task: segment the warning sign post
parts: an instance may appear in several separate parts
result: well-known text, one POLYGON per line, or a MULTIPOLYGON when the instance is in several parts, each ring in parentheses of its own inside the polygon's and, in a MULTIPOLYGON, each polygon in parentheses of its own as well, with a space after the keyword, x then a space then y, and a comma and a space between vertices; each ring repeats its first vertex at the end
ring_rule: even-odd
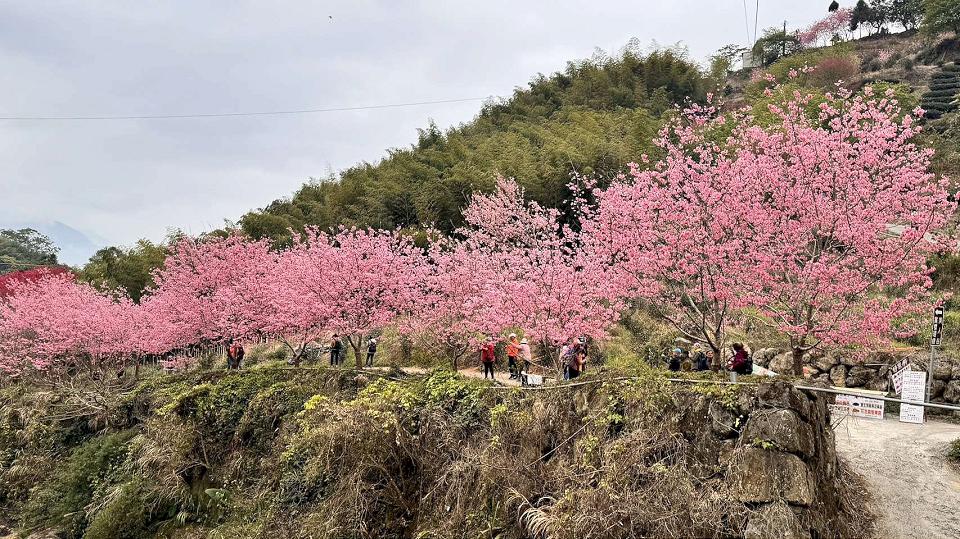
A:
MULTIPOLYGON (((903 373, 901 397, 904 401, 911 401, 920 403, 924 402, 927 377, 927 373, 922 371, 908 371, 903 373)), ((915 423, 924 423, 924 407, 919 405, 915 405, 903 403, 900 408, 900 414, 899 419, 902 422, 915 423)))

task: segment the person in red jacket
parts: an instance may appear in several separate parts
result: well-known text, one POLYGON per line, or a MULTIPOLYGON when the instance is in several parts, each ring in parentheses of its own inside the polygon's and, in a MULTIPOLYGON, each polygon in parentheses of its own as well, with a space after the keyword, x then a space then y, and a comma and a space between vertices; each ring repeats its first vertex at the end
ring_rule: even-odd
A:
POLYGON ((481 346, 480 353, 480 358, 484 374, 484 379, 486 379, 488 372, 491 379, 495 379, 493 366, 496 359, 495 352, 495 345, 492 337, 488 337, 485 343, 481 346))

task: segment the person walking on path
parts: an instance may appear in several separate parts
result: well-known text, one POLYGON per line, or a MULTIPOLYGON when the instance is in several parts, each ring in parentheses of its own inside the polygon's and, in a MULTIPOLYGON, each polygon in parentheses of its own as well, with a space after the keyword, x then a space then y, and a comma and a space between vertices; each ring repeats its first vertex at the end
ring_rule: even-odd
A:
POLYGON ((338 366, 342 360, 343 345, 338 334, 334 333, 331 339, 330 346, 330 366, 338 366))
POLYGON ((517 335, 514 333, 509 334, 509 340, 506 349, 508 360, 508 367, 510 374, 509 378, 514 379, 519 378, 519 365, 518 361, 519 351, 519 343, 517 339, 517 335))
POLYGON ((495 380, 494 371, 494 363, 496 358, 495 353, 495 346, 492 337, 488 337, 486 342, 482 346, 480 352, 480 358, 483 369, 484 377, 486 379, 489 372, 490 379, 495 380))
POLYGON ((230 344, 227 351, 227 369, 239 369, 241 365, 241 362, 245 354, 245 352, 241 344, 230 338, 230 344))
POLYGON ((532 360, 532 354, 531 349, 528 342, 528 340, 525 336, 520 342, 519 347, 519 354, 523 361, 523 372, 529 372, 532 360))
POLYGON ((376 353, 377 349, 377 338, 370 338, 368 341, 368 345, 366 363, 366 367, 373 367, 374 363, 374 357, 376 353))

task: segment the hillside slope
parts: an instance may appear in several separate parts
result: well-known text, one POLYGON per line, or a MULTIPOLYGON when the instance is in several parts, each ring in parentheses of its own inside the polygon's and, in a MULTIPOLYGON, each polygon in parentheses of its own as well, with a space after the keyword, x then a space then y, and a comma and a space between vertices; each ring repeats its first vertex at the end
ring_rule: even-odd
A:
POLYGON ((651 151, 651 140, 657 129, 659 116, 677 102, 704 100, 708 81, 700 69, 679 50, 661 50, 643 54, 634 46, 615 59, 602 58, 570 64, 563 72, 535 78, 526 89, 517 89, 511 99, 487 104, 473 121, 445 132, 432 125, 420 131, 419 140, 411 148, 390 150, 388 156, 376 164, 362 163, 344 171, 337 177, 308 183, 289 199, 276 200, 261 211, 248 213, 241 220, 242 229, 255 238, 268 237, 284 241, 288 229, 314 224, 324 228, 342 224, 394 228, 434 224, 447 233, 461 224, 460 211, 473 190, 491 188, 497 174, 515 177, 534 200, 552 207, 562 207, 569 194, 566 186, 575 172, 609 178, 642 153, 651 151))

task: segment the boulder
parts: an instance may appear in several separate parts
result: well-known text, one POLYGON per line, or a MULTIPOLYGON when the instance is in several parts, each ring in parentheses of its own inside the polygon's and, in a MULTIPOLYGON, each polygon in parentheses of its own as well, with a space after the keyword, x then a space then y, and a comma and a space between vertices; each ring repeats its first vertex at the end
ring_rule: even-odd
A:
POLYGON ((934 365, 933 378, 936 380, 949 380, 951 379, 954 366, 952 362, 938 358, 934 365))
POLYGON ((760 405, 768 407, 792 410, 796 411, 803 420, 807 420, 810 416, 811 407, 810 402, 805 395, 801 393, 788 383, 780 381, 765 383, 760 384, 757 388, 756 395, 760 405))
POLYGON ((768 366, 769 369, 779 374, 791 374, 793 367, 793 359, 791 353, 786 352, 777 355, 770 360, 768 366))
POLYGON ((711 431, 721 439, 737 437, 741 426, 739 416, 727 407, 722 405, 719 402, 715 401, 710 404, 709 414, 711 431))
POLYGON ((767 503, 781 500, 793 505, 808 506, 813 503, 815 485, 810 470, 800 458, 793 454, 763 449, 746 445, 731 459, 728 477, 732 496, 739 501, 749 503, 767 503))
POLYGON ((846 375, 845 382, 846 387, 861 387, 868 384, 876 375, 876 371, 863 366, 855 366, 850 368, 846 375))
POLYGON ((754 412, 747 422, 743 435, 745 442, 749 443, 755 440, 762 440, 774 443, 780 450, 805 456, 811 456, 814 450, 813 429, 809 424, 801 420, 795 411, 784 409, 773 409, 754 412))
POLYGON ((835 355, 834 360, 836 364, 848 366, 853 366, 862 364, 862 360, 857 358, 856 356, 848 351, 837 351, 833 353, 834 357, 835 355))
POLYGON ((934 379, 931 384, 931 398, 940 397, 942 396, 947 386, 947 382, 940 380, 934 379))
POLYGON ((782 350, 775 348, 762 348, 753 353, 753 362, 761 366, 767 367, 772 359, 783 352, 782 350))
POLYGON ((846 381, 847 367, 843 365, 837 365, 831 369, 830 374, 830 380, 832 385, 839 387, 846 387, 846 381))
POLYGON ((952 380, 947 383, 942 393, 942 397, 945 402, 956 403, 960 402, 960 380, 952 380))
POLYGON ((810 535, 809 529, 804 529, 798 517, 790 507, 783 503, 774 503, 763 506, 750 517, 744 531, 744 539, 809 539, 810 535))
POLYGON ((821 354, 812 357, 812 365, 821 371, 829 371, 834 366, 838 363, 837 358, 827 354, 821 354))

